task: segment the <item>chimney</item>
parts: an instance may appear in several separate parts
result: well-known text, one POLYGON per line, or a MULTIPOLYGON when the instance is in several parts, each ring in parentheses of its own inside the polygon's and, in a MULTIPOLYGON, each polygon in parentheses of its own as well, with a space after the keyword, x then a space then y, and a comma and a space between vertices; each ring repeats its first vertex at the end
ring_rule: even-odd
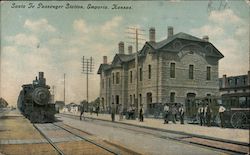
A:
POLYGON ((129 46, 128 47, 128 53, 131 54, 132 54, 133 49, 132 51, 132 45, 131 45, 129 46))
POLYGON ((173 36, 174 32, 172 31, 174 31, 172 26, 168 26, 168 38, 173 36))
POLYGON ((227 86, 227 76, 225 75, 223 75, 222 82, 222 88, 226 88, 227 86))
POLYGON ((203 40, 207 42, 209 41, 209 37, 206 35, 202 37, 202 41, 203 40))
POLYGON ((119 50, 119 54, 124 54, 124 42, 120 41, 122 42, 119 42, 118 46, 119 50))
POLYGON ((103 56, 103 64, 107 64, 107 56, 103 56))
POLYGON ((152 26, 149 30, 149 41, 151 42, 155 42, 155 28, 153 27, 152 26))

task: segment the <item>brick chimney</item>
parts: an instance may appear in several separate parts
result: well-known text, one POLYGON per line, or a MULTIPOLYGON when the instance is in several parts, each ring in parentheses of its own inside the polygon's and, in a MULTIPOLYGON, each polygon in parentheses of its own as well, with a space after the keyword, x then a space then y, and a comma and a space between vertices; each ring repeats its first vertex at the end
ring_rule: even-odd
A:
POLYGON ((132 45, 128 46, 128 53, 131 54, 132 54, 133 48, 132 50, 132 45))
POLYGON ((107 56, 103 56, 103 64, 107 64, 107 56))
POLYGON ((222 88, 226 88, 227 86, 227 76, 225 75, 223 75, 222 82, 222 88))
POLYGON ((202 37, 202 41, 203 40, 207 42, 209 41, 209 36, 206 35, 202 37))
POLYGON ((174 32, 174 30, 172 26, 168 26, 168 38, 173 36, 174 32))
POLYGON ((155 28, 153 27, 152 26, 149 30, 149 41, 151 42, 155 42, 155 28))
POLYGON ((118 46, 119 52, 119 54, 124 54, 124 42, 120 41, 122 42, 119 42, 118 46))

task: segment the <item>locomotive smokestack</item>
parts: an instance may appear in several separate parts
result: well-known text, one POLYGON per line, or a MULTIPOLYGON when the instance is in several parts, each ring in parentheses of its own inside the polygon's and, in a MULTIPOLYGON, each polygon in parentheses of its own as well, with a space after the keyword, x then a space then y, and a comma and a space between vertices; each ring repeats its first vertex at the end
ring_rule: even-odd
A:
POLYGON ((44 78, 44 72, 39 72, 39 80, 40 80, 44 78))

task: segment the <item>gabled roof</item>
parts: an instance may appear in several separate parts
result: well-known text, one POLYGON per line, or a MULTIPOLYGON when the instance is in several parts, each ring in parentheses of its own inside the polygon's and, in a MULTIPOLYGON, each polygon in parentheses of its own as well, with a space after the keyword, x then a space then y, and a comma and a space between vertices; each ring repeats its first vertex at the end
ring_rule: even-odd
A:
MULTIPOLYGON (((211 43, 202 39, 198 38, 188 34, 181 32, 179 33, 178 33, 170 37, 169 37, 166 39, 159 42, 146 42, 146 43, 143 48, 144 49, 145 45, 148 45, 155 50, 161 49, 162 48, 173 41, 173 40, 178 39, 188 40, 190 41, 201 42, 206 43, 212 45, 213 48, 215 49, 217 57, 222 58, 224 57, 222 53, 220 53, 220 51, 211 43)), ((143 50, 141 51, 142 53, 143 51, 143 50)))
POLYGON ((134 59, 136 54, 134 53, 132 54, 116 54, 119 58, 121 61, 122 62, 126 62, 130 61, 134 59))
POLYGON ((112 67, 111 66, 110 64, 101 64, 98 70, 97 74, 101 74, 102 69, 103 70, 106 70, 112 67))
POLYGON ((147 42, 149 45, 155 49, 159 49, 171 42, 176 39, 182 39, 201 42, 207 42, 201 39, 185 33, 181 32, 179 33, 178 33, 159 42, 147 42))

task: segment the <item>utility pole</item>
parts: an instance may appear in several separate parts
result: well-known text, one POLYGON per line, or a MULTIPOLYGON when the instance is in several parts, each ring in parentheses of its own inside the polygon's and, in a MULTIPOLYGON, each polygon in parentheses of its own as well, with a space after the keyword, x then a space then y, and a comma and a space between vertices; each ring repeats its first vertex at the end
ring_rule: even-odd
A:
POLYGON ((139 112, 140 106, 138 102, 139 90, 138 92, 139 76, 138 74, 141 74, 138 72, 139 68, 138 58, 139 50, 139 41, 145 41, 147 40, 141 37, 141 36, 145 35, 141 32, 145 31, 145 30, 134 27, 128 27, 129 32, 126 32, 126 33, 131 36, 128 36, 129 39, 132 39, 132 42, 127 42, 130 43, 135 44, 136 48, 135 64, 136 70, 136 96, 135 103, 137 107, 138 111, 139 114, 139 112))
POLYGON ((65 100, 66 102, 65 97, 65 80, 66 74, 64 72, 64 103, 66 106, 65 100))
POLYGON ((51 103, 56 103, 54 102, 55 98, 55 86, 53 84, 51 94, 51 103))
POLYGON ((86 97, 87 103, 88 105, 89 97, 89 93, 88 95, 89 88, 88 77, 89 79, 89 74, 92 74, 93 72, 94 63, 93 62, 93 58, 91 57, 88 59, 84 58, 84 57, 83 55, 82 62, 82 73, 85 74, 86 74, 86 97))

